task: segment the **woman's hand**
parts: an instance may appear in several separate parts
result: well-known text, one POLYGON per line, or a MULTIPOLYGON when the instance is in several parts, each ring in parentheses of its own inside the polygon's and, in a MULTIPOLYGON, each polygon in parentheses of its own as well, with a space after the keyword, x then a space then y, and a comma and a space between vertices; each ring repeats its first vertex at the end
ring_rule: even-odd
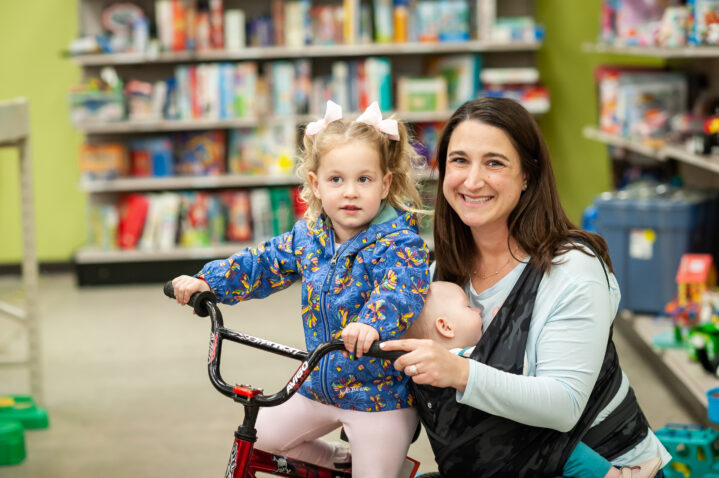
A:
POLYGON ((379 334, 376 329, 366 324, 354 322, 346 326, 342 332, 341 337, 344 342, 347 352, 352 353, 354 352, 357 358, 358 358, 368 351, 372 343, 379 340, 379 334))
POLYGON ((403 350, 408 352, 394 362, 394 367, 411 377, 416 384, 424 384, 442 388, 451 387, 464 392, 467 383, 469 372, 469 363, 467 359, 451 353, 430 339, 404 339, 384 342, 380 344, 381 349, 385 351, 403 350))
POLYGON ((207 291, 211 291, 209 285, 203 280, 191 276, 183 275, 173 279, 172 283, 176 300, 179 305, 186 305, 193 294, 197 292, 207 291))

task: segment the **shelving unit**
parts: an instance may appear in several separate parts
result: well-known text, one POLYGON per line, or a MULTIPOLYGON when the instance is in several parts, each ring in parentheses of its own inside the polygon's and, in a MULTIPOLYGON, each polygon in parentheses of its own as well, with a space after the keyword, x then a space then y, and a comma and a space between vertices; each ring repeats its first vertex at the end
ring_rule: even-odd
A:
MULTIPOLYGON (((24 300, 22 308, 0 301, 0 319, 7 319, 14 322, 23 330, 27 345, 25 358, 0 359, 0 368, 25 368, 29 375, 30 391, 36 401, 42 405, 44 397, 40 343, 40 328, 36 298, 38 293, 38 264, 35 245, 35 226, 32 163, 32 155, 30 141, 29 105, 26 99, 0 101, 0 148, 7 147, 17 148, 19 154, 20 174, 20 198, 22 229, 22 284, 24 300)), ((4 343, 5 337, 0 335, 0 349, 5 349, 4 343)))
MULTIPOLYGON (((630 342, 665 379, 664 383, 682 400, 693 415, 696 422, 706 426, 712 426, 708 419, 706 390, 719 387, 719 379, 704 370, 700 364, 690 361, 686 350, 678 348, 661 349, 654 345, 653 338, 672 329, 671 319, 664 317, 652 317, 644 315, 636 315, 629 311, 623 311, 615 321, 617 328, 630 342)), ((695 154, 689 151, 681 144, 666 142, 661 147, 601 131, 597 126, 585 126, 582 131, 583 137, 611 146, 635 153, 643 157, 662 162, 672 160, 676 161, 687 184, 711 188, 719 188, 719 156, 695 154)), ((618 46, 599 43, 588 43, 581 46, 584 52, 639 57, 649 57, 665 59, 671 70, 689 70, 706 73, 713 84, 718 81, 715 66, 719 56, 719 46, 696 46, 681 48, 644 47, 634 46, 618 46)), ((717 85, 711 85, 709 90, 716 91, 717 85)))
POLYGON ((672 325, 670 319, 663 317, 653 317, 642 315, 636 315, 626 312, 615 319, 615 325, 622 335, 627 338, 634 348, 652 364, 657 372, 666 379, 664 381, 684 403, 693 415, 696 421, 704 426, 711 426, 707 414, 707 400, 706 391, 713 388, 719 387, 719 380, 704 370, 699 364, 690 361, 686 351, 682 349, 659 349, 653 343, 653 339, 658 335, 671 329, 672 325))
POLYGON ((669 159, 673 159, 706 170, 719 174, 719 156, 701 155, 694 154, 681 147, 681 145, 669 144, 659 148, 649 146, 639 141, 627 139, 620 136, 606 133, 593 126, 588 126, 583 129, 583 137, 590 139, 612 146, 626 149, 650 158, 660 161, 665 161, 669 159))
MULTIPOLYGON (((134 78, 150 82, 165 78, 178 65, 226 62, 255 61, 262 67, 267 62, 278 60, 310 59, 313 74, 324 75, 335 60, 382 56, 391 58, 393 79, 400 75, 418 76, 424 73, 424 66, 429 57, 467 53, 482 54, 483 68, 534 65, 534 54, 541 46, 541 41, 520 41, 504 42, 471 40, 450 42, 422 42, 286 46, 246 47, 236 50, 180 51, 162 51, 155 54, 141 53, 93 54, 75 56, 70 60, 82 68, 84 76, 97 76, 103 67, 114 67, 121 78, 134 78)), ((165 279, 176 272, 183 273, 210 259, 226 256, 249 244, 231 243, 202 248, 177 247, 167 250, 104 250, 89 246, 80 248, 74 257, 80 285, 165 279)), ((286 115, 261 114, 233 119, 160 120, 101 122, 96 121, 79 123, 75 126, 86 136, 89 143, 106 141, 123 142, 153 134, 293 125, 297 127, 317 119, 318 115, 286 115)), ((247 189, 270 186, 292 186, 300 183, 294 175, 273 176, 269 175, 247 176, 224 174, 217 176, 191 177, 126 177, 110 180, 82 180, 79 187, 88 194, 90 203, 109 204, 119 193, 144 192, 247 189)), ((103 9, 112 2, 108 0, 77 0, 79 35, 95 35, 103 33, 100 18, 103 9)), ((440 123, 451 116, 453 109, 429 112, 383 111, 384 116, 392 115, 409 123, 440 123)), ((497 16, 534 16, 534 2, 530 0, 513 0, 509 2, 496 2, 497 16)), ((249 19, 269 12, 270 2, 252 2, 248 0, 224 0, 224 9, 241 8, 249 19)), ((154 22, 155 0, 134 0, 154 22)), ((524 105, 529 111, 538 115, 548 112, 549 105, 540 101, 524 105)), ((339 0, 318 0, 312 4, 342 4, 339 0)), ((431 180, 433 176, 429 171, 422 174, 421 181, 431 180)), ((473 15, 478 1, 467 0, 473 15)), ((359 112, 345 112, 344 117, 357 117, 359 112)))

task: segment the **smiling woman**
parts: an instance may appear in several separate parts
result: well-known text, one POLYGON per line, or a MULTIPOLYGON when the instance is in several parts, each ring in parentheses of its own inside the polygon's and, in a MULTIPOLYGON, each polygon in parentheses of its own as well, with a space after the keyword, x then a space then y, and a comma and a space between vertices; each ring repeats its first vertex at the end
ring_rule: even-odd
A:
POLYGON ((434 233, 436 261, 435 278, 462 286, 471 306, 481 310, 483 333, 467 360, 432 340, 405 339, 384 343, 383 349, 409 351, 395 362, 395 368, 412 375, 419 412, 443 476, 564 476, 619 477, 621 471, 611 465, 625 466, 621 476, 652 477, 671 458, 653 434, 619 365, 611 332, 619 301, 619 289, 611 269, 606 243, 601 237, 579 229, 569 221, 559 201, 550 159, 540 131, 530 114, 514 100, 483 98, 463 104, 450 118, 439 141, 437 160, 439 170, 434 233))

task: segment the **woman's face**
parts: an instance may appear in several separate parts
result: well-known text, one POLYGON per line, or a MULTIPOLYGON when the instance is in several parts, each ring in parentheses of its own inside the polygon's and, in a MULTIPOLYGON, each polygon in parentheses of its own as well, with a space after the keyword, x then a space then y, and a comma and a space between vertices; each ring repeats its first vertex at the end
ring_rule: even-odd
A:
POLYGON ((467 120, 457 125, 449 140, 443 189, 443 193, 447 201, 465 224, 473 229, 489 230, 506 227, 509 215, 518 203, 523 188, 524 178, 519 155, 504 131, 496 127, 473 120, 467 120))

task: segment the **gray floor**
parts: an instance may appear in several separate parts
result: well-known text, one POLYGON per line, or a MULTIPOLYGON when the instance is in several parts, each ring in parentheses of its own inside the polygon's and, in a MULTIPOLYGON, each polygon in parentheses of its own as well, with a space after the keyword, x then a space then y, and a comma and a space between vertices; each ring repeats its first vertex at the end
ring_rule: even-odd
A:
MULTIPOLYGON (((205 375, 209 324, 162 296, 160 285, 77 288, 71 275, 41 276, 40 304, 46 405, 52 425, 46 430, 26 431, 27 458, 20 465, 0 467, 2 478, 164 477, 223 477, 233 432, 241 418, 241 409, 212 389, 205 375)), ((266 300, 245 303, 225 310, 226 326, 302 349, 301 321, 292 319, 297 313, 299 288, 293 287, 266 300)), ((615 338, 623 366, 653 427, 660 427, 669 422, 692 423, 692 419, 643 360, 617 334, 615 338)), ((296 362, 228 344, 223 351, 224 375, 228 382, 251 383, 269 390, 278 389, 296 368, 296 362)), ((0 369, 0 394, 27 393, 24 374, 0 369)), ((425 435, 411 447, 410 455, 421 462, 420 472, 437 470, 425 435)), ((0 355, 14 353, 13 340, 22 342, 12 325, 0 317, 0 355)), ((0 277, 0 300, 11 302, 21 299, 14 291, 18 278, 0 277)))

